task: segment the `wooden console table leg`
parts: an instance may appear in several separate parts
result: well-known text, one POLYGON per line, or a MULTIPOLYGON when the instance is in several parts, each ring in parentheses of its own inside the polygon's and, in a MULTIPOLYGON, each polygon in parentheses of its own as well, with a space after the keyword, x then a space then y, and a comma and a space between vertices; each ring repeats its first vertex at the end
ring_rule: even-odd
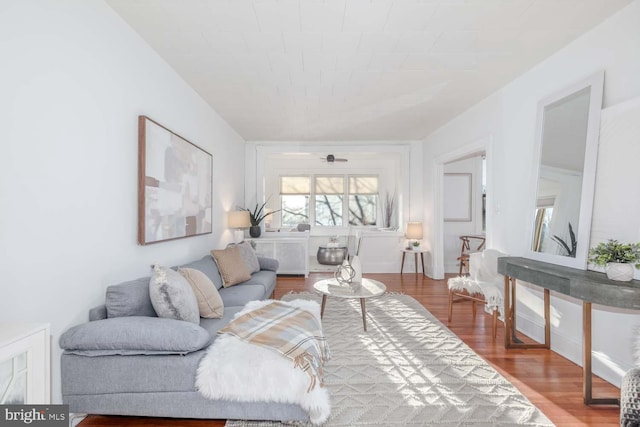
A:
POLYGON ((592 308, 590 302, 583 301, 583 397, 585 405, 620 405, 620 400, 617 398, 593 398, 592 385, 592 349, 591 318, 592 308))
POLYGON ((516 279, 511 277, 505 276, 505 290, 504 294, 505 312, 505 348, 522 348, 533 349, 537 348, 550 349, 550 338, 551 334, 550 321, 550 296, 549 289, 544 289, 544 303, 545 339, 544 343, 525 343, 516 337, 516 279))
POLYGON ((404 273, 403 272, 403 269, 405 260, 406 252, 403 252, 402 257, 401 271, 400 274, 404 273))
POLYGON ((418 272, 418 254, 417 251, 414 255, 415 269, 415 273, 417 276, 418 272))
POLYGON ((510 291, 510 280, 511 280, 509 276, 504 276, 504 319, 505 335, 504 344, 505 348, 510 348, 511 339, 512 319, 512 313, 510 291))

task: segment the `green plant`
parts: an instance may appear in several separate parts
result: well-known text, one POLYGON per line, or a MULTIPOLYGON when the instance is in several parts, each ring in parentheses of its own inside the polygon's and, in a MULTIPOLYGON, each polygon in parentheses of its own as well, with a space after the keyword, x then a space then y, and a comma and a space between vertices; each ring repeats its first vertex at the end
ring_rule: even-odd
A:
POLYGON ((267 204, 268 200, 261 205, 257 204, 256 205, 252 212, 249 208, 242 208, 242 210, 248 211, 250 215, 250 221, 252 226, 259 226, 262 221, 268 216, 281 210, 278 210, 267 212, 265 208, 266 204, 267 204))
POLYGON ((417 241, 412 242, 412 244, 414 247, 418 247, 420 246, 420 242, 416 240, 417 241))
POLYGON ((569 229, 569 233, 571 241, 571 247, 561 238, 557 235, 553 235, 552 240, 562 247, 568 253, 565 255, 575 258, 576 255, 577 243, 576 237, 571 224, 570 221, 568 225, 569 229))
POLYGON ((625 243, 620 243, 616 240, 611 239, 606 242, 602 242, 600 243, 589 251, 589 262, 599 266, 606 266, 606 264, 611 262, 622 263, 627 263, 634 264, 635 268, 640 268, 640 243, 633 243, 629 244, 625 243))

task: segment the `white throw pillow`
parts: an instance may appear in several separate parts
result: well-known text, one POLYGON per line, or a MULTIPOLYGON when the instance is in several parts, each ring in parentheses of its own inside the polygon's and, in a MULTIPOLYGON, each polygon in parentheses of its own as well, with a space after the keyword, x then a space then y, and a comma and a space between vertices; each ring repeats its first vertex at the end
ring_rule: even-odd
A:
POLYGON ((149 286, 149 291, 151 302, 158 317, 187 321, 192 323, 199 324, 200 318, 197 300, 195 295, 188 281, 179 273, 169 268, 156 265, 153 268, 149 286))

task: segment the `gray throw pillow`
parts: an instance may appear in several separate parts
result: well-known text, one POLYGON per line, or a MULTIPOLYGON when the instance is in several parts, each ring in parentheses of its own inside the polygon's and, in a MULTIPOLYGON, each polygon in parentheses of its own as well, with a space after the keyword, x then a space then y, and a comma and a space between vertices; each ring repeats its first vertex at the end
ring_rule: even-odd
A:
POLYGON ((176 320, 153 317, 129 316, 89 322, 75 326, 66 331, 60 338, 60 347, 71 353, 88 356, 155 354, 184 354, 202 349, 211 341, 211 337, 207 331, 200 326, 176 320))
POLYGON ((159 317, 187 321, 192 323, 199 324, 199 310, 196 297, 188 281, 179 273, 169 268, 155 265, 149 284, 149 295, 154 309, 159 317))
POLYGON ((155 317, 156 313, 151 303, 149 292, 149 277, 146 277, 109 286, 106 291, 106 300, 105 304, 108 318, 112 318, 130 316, 150 316, 155 317))
POLYGON ((250 243, 245 241, 237 244, 229 244, 227 247, 237 246, 239 250, 241 257, 247 268, 247 269, 251 274, 260 271, 260 265, 256 254, 253 248, 250 243))

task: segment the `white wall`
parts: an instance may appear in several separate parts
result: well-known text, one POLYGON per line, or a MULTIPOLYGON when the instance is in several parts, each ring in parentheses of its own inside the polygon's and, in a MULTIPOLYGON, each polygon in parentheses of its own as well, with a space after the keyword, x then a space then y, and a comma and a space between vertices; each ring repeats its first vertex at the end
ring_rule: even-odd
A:
MULTIPOLYGON (((491 193, 488 198, 488 238, 490 246, 514 255, 524 255, 529 239, 522 231, 527 229, 529 197, 534 197, 522 189, 529 189, 533 166, 530 161, 533 151, 537 104, 539 100, 601 69, 605 70, 604 108, 640 96, 640 32, 637 27, 640 20, 640 0, 636 1, 514 81, 458 117, 427 138, 424 151, 425 171, 434 163, 436 158, 478 139, 490 136, 493 142, 492 177, 491 193)), ((594 371, 618 386, 622 375, 632 364, 630 345, 633 327, 640 322, 638 314, 601 307, 594 309, 594 371)), ((552 296, 552 306, 559 316, 552 333, 552 348, 577 363, 581 363, 581 306, 579 301, 566 297, 552 296)), ((604 209, 602 193, 616 194, 621 198, 639 198, 638 188, 630 183, 640 182, 640 169, 635 168, 625 174, 626 185, 613 186, 599 173, 596 180, 595 212, 604 209)), ((636 204, 635 213, 610 209, 608 214, 617 216, 624 225, 624 231, 618 230, 617 238, 633 241, 640 240, 638 221, 640 214, 636 204)), ((540 338, 542 321, 538 313, 519 308, 519 326, 533 337, 540 338)), ((600 156, 598 170, 611 169, 627 155, 622 151, 616 155, 600 156)), ((426 180, 425 197, 425 216, 432 219, 434 189, 426 180)), ((537 288, 525 288, 518 296, 538 304, 541 294, 537 288)))
POLYGON ((0 161, 0 276, 0 320, 5 321, 39 321, 51 323, 53 338, 53 398, 60 402, 58 338, 68 327, 87 320, 89 308, 103 303, 106 285, 147 275, 152 261, 172 265, 198 258, 233 239, 225 226, 224 212, 243 201, 244 144, 242 139, 135 33, 101 0, 39 1, 5 0, 0 6, 0 120, 2 131, 0 161), (136 244, 137 216, 137 118, 139 114, 147 115, 214 155, 213 234, 142 247, 136 244))

